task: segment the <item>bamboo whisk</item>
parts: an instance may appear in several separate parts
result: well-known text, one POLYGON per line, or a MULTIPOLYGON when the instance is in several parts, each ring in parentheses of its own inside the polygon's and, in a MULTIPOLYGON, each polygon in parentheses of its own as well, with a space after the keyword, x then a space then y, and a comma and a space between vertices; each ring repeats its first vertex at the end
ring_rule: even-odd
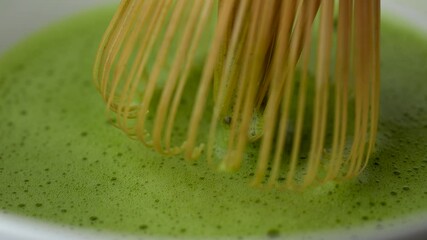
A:
POLYGON ((235 170, 250 156, 257 158, 253 183, 293 189, 303 188, 311 184, 354 177, 364 169, 375 144, 379 106, 379 46, 380 0, 374 0, 228 0, 123 0, 108 28, 100 46, 94 70, 95 83, 106 103, 113 122, 130 136, 166 155, 184 154, 187 159, 196 159, 203 153, 209 162, 222 169, 235 170))

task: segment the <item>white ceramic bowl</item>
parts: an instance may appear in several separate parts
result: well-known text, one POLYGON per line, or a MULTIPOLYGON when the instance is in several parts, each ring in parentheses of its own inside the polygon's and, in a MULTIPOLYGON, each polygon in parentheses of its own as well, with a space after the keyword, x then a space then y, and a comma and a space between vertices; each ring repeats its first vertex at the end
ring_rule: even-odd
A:
MULTIPOLYGON (((18 41, 35 31, 59 19, 63 18, 76 12, 96 6, 100 4, 113 3, 117 3, 117 0, 22 0, 4 1, 0 0, 0 55, 18 41)), ((14 240, 41 239, 45 240, 54 239, 137 239, 140 237, 130 236, 123 236, 111 234, 101 234, 79 229, 74 230, 37 221, 32 219, 0 213, 0 239, 5 240, 14 240)), ((309 239, 351 239, 354 232, 357 233, 360 239, 385 240, 414 239, 427 239, 427 216, 419 218, 419 216, 414 220, 409 220, 407 224, 378 233, 373 231, 368 228, 362 228, 349 232, 342 230, 329 231, 312 233, 309 239)), ((385 0, 382 2, 383 12, 385 17, 390 16, 397 17, 420 31, 425 33, 427 38, 427 1, 423 0, 385 0)), ((300 239, 300 236, 295 236, 290 239, 300 239)), ((159 239, 157 238, 149 237, 149 239, 159 239)))

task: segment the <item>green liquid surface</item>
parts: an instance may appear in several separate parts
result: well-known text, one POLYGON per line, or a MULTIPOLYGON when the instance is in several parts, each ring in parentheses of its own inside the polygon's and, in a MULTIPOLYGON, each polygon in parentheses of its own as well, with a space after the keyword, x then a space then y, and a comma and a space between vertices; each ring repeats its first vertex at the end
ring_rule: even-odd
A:
POLYGON ((251 169, 244 169, 235 174, 219 173, 211 170, 204 161, 188 164, 180 157, 164 157, 144 147, 141 143, 128 139, 124 134, 107 123, 104 114, 105 106, 92 83, 91 70, 98 44, 112 14, 113 9, 105 9, 79 16, 43 31, 9 51, 0 61, 0 208, 7 213, 15 213, 69 226, 77 226, 105 231, 141 235, 170 236, 272 236, 333 229, 346 229, 368 225, 379 229, 392 227, 388 220, 401 219, 411 215, 421 215, 427 211, 427 85, 425 81, 427 74, 427 40, 416 33, 386 22, 382 26, 382 80, 381 117, 377 150, 363 174, 354 180, 342 183, 331 183, 301 192, 265 191, 248 187, 251 169))

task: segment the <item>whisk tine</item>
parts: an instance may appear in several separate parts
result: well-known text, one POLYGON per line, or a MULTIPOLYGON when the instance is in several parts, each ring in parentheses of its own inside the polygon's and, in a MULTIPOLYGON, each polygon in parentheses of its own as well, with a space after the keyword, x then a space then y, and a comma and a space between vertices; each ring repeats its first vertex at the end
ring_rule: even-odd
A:
POLYGON ((127 77, 125 77, 123 86, 120 90, 120 94, 116 96, 117 89, 120 81, 126 70, 126 66, 130 63, 132 52, 136 51, 136 46, 138 39, 138 33, 144 27, 144 23, 150 15, 149 11, 156 7, 154 4, 149 4, 149 2, 138 2, 136 6, 132 7, 132 11, 130 14, 130 21, 132 26, 127 26, 128 30, 125 41, 121 50, 120 56, 118 56, 117 62, 117 66, 114 70, 113 75, 112 86, 110 92, 110 96, 107 102, 107 106, 111 106, 114 100, 118 101, 116 102, 117 113, 120 113, 117 123, 118 126, 128 133, 127 124, 128 115, 131 114, 134 118, 134 114, 130 113, 130 101, 132 94, 128 94, 129 89, 133 80, 132 78, 133 72, 127 77), (144 11, 140 13, 137 9, 143 9, 144 11), (134 29, 131 32, 130 29, 134 29))
POLYGON ((218 21, 218 25, 215 31, 211 48, 209 56, 207 58, 203 71, 195 101, 197 103, 194 107, 190 121, 185 148, 185 156, 189 159, 199 158, 203 145, 195 148, 196 142, 196 138, 198 134, 198 130, 206 102, 206 97, 208 93, 212 78, 215 68, 215 64, 219 57, 219 53, 221 44, 224 40, 227 27, 230 23, 231 19, 232 8, 236 1, 237 0, 231 0, 224 3, 224 7, 226 10, 224 13, 224 17, 221 16, 218 21))
POLYGON ((208 143, 207 154, 208 162, 212 164, 212 158, 217 126, 221 115, 225 116, 227 109, 223 106, 228 106, 231 98, 231 91, 227 91, 227 88, 235 89, 236 85, 236 81, 232 81, 232 80, 236 73, 238 68, 238 64, 236 60, 236 56, 241 56, 242 47, 241 41, 242 37, 245 33, 244 19, 247 18, 248 9, 250 5, 250 1, 241 1, 234 23, 231 30, 232 34, 227 47, 223 46, 223 48, 227 48, 229 49, 224 56, 225 60, 221 59, 219 61, 217 72, 217 86, 214 93, 216 97, 211 124, 210 126, 208 143))
POLYGON ((355 177, 365 168, 375 145, 379 114, 379 30, 380 0, 342 0, 338 2, 327 0, 246 0, 159 0, 123 0, 101 42, 94 70, 95 85, 104 99, 116 125, 129 135, 138 139, 146 145, 163 154, 172 155, 183 153, 187 159, 197 159, 204 151, 208 162, 226 170, 236 170, 246 161, 248 143, 259 141, 252 184, 291 189, 298 189, 326 181, 355 177), (199 77, 193 78, 195 69, 200 69, 199 77), (338 13, 335 26, 334 15, 336 5, 338 13), (177 122, 182 123, 177 131, 177 122))
MULTIPOLYGON (((307 91, 308 71, 310 56, 312 37, 311 38, 313 21, 312 20, 316 14, 318 10, 320 2, 318 1, 313 1, 310 3, 314 5, 308 9, 308 17, 310 21, 305 21, 304 31, 305 31, 303 43, 303 49, 301 61, 302 62, 301 71, 301 79, 300 86, 298 91, 297 108, 295 128, 295 132, 293 138, 293 143, 290 157, 289 168, 287 175, 287 179, 284 184, 285 187, 290 189, 294 188, 295 183, 294 178, 296 173, 296 169, 300 153, 300 149, 302 138, 302 134, 303 124, 305 116, 305 107, 307 99, 307 91)), ((277 181, 278 176, 273 176, 275 177, 269 181, 277 181)), ((276 161, 280 161, 279 157, 277 157, 276 161)))
POLYGON ((314 112, 312 133, 310 153, 308 163, 308 167, 306 176, 304 180, 304 185, 307 185, 313 182, 317 174, 323 149, 324 145, 327 111, 328 97, 329 69, 331 58, 330 59, 332 43, 333 15, 334 1, 322 1, 319 35, 318 48, 316 75, 314 108, 314 112))
POLYGON ((335 161, 331 161, 329 164, 327 175, 324 180, 328 180, 336 178, 340 167, 343 161, 342 157, 344 152, 345 141, 347 128, 347 113, 348 85, 350 69, 350 54, 352 40, 351 36, 353 31, 347 26, 352 26, 353 8, 352 10, 353 0, 341 0, 339 3, 339 10, 337 36, 337 59, 342 59, 336 63, 335 76, 335 94, 334 125, 331 155, 331 159, 338 159, 335 161))

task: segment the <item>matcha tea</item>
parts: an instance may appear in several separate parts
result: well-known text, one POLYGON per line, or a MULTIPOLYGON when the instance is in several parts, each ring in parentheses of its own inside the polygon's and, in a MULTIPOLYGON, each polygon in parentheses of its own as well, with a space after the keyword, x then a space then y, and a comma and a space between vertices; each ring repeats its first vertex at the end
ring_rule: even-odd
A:
POLYGON ((91 72, 97 47, 114 9, 105 9, 79 16, 43 31, 14 48, 0 59, 0 207, 3 212, 27 216, 49 222, 104 231, 140 235, 169 236, 274 236, 323 230, 356 228, 365 225, 380 229, 393 227, 389 221, 427 213, 427 84, 425 80, 427 73, 427 40, 416 33, 386 22, 382 25, 382 83, 381 114, 377 147, 368 167, 358 178, 342 183, 331 183, 302 192, 268 191, 251 188, 247 185, 253 174, 251 168, 247 167, 234 174, 216 172, 209 168, 202 159, 190 165, 180 157, 164 157, 145 147, 139 142, 131 140, 108 123, 104 115, 105 106, 93 85, 91 72))

